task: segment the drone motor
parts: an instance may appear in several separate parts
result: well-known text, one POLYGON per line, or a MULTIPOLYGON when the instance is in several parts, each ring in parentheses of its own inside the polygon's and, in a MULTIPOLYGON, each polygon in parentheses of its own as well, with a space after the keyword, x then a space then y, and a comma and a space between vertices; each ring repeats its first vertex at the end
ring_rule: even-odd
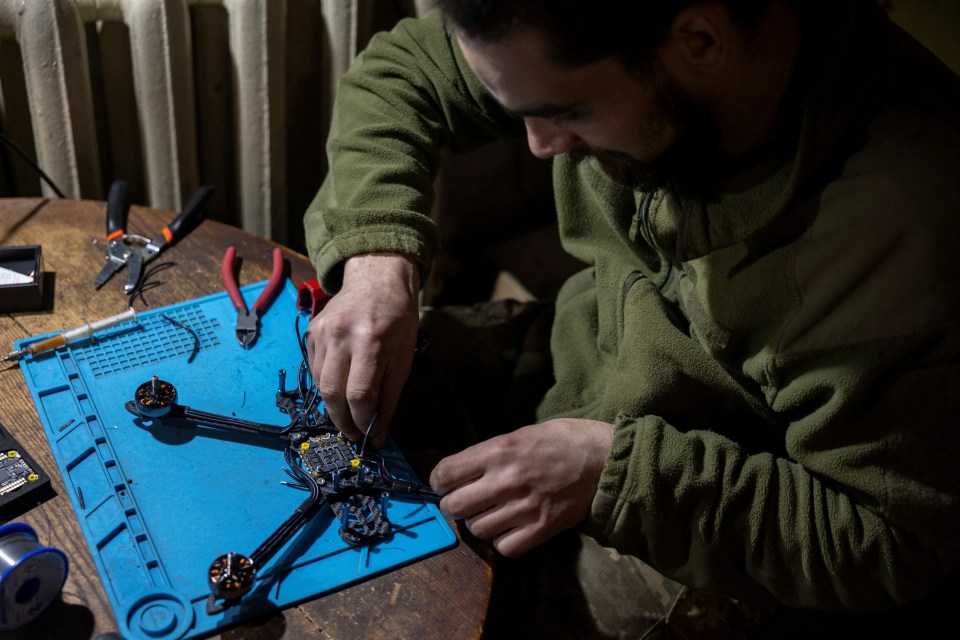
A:
POLYGON ((147 417, 156 418, 164 416, 170 412, 177 399, 177 391, 173 384, 159 379, 156 375, 151 380, 140 385, 136 390, 134 396, 135 405, 138 412, 147 417))
POLYGON ((252 559, 240 553, 231 552, 215 558, 208 571, 209 585, 214 596, 228 601, 236 600, 247 594, 253 587, 256 574, 252 559))

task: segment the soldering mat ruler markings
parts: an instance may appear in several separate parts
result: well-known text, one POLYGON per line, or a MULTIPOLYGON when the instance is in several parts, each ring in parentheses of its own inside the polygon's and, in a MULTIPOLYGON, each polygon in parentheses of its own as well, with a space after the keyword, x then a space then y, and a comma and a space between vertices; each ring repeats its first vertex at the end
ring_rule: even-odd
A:
MULTIPOLYGON (((241 604, 212 617, 206 613, 207 571, 213 559, 226 552, 252 553, 293 511, 307 495, 281 483, 287 479, 281 443, 251 435, 222 432, 212 429, 145 423, 123 408, 140 384, 155 375, 176 385, 181 405, 279 426, 288 420, 274 405, 280 369, 287 371, 287 387, 293 386, 302 356, 296 334, 296 289, 289 281, 261 320, 261 334, 253 348, 243 349, 234 338, 236 311, 225 292, 162 308, 138 312, 138 326, 120 324, 91 342, 79 342, 23 359, 20 366, 124 638, 175 639, 206 635, 250 618, 307 600, 455 546, 457 538, 435 505, 403 498, 391 499, 387 510, 396 533, 386 541, 370 548, 350 548, 337 534, 338 524, 329 508, 322 511, 271 560, 241 604), (187 363, 195 345, 191 330, 200 344, 194 361, 187 363), (189 327, 190 331, 166 320, 164 316, 189 327)), ((416 477, 392 442, 381 450, 393 473, 402 480, 416 477)), ((266 281, 242 287, 245 300, 256 300, 266 281)), ((300 317, 301 332, 308 321, 300 317)))

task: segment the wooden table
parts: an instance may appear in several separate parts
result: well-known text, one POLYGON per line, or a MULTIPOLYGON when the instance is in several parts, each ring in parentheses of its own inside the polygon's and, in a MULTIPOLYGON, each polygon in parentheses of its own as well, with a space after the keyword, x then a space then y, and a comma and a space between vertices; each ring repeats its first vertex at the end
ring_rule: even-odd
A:
MULTIPOLYGON (((471 539, 468 533, 455 527, 461 540, 455 548, 359 584, 279 612, 266 619, 225 630, 221 638, 363 638, 477 638, 482 631, 491 593, 493 555, 488 546, 471 539)), ((91 282, 105 260, 105 203, 89 201, 26 199, 0 200, 0 246, 41 245, 51 307, 41 311, 0 314, 0 351, 9 352, 16 339, 81 326, 85 321, 111 316, 127 308, 129 299, 123 294, 124 269, 97 292, 91 282)), ((70 559, 70 572, 61 596, 38 619, 5 637, 79 639, 97 638, 118 628, 48 444, 30 394, 17 364, 5 362, 1 369, 0 420, 51 478, 57 495, 14 519, 34 527, 40 543, 61 549, 70 559)), ((275 244, 228 225, 206 220, 193 232, 163 254, 177 264, 161 286, 148 290, 147 301, 152 309, 221 291, 220 264, 226 246, 233 244, 244 259, 242 282, 268 279, 275 244)), ((391 432, 421 478, 427 477, 432 463, 467 444, 469 436, 451 437, 450 421, 445 424, 443 437, 405 437, 402 421, 391 432)), ((127 231, 151 236, 173 219, 170 212, 134 206, 131 211, 127 231)), ((306 256, 284 248, 294 284, 316 276, 306 256)))

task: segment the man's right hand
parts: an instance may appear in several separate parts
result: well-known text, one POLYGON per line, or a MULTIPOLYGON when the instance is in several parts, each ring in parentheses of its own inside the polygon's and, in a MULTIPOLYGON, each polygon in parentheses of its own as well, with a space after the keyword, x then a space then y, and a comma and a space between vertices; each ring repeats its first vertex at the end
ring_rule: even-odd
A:
POLYGON ((345 262, 342 288, 310 323, 307 348, 311 371, 328 413, 335 425, 351 440, 361 439, 372 424, 368 442, 373 446, 382 446, 386 431, 395 413, 400 394, 412 365, 419 323, 418 306, 419 276, 417 264, 411 257, 389 253, 369 253, 352 257, 345 262))

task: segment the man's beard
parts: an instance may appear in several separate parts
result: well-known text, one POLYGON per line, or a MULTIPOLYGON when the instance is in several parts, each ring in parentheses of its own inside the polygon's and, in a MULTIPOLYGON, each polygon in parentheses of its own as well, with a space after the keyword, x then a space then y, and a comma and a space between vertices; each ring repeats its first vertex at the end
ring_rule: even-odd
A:
POLYGON ((575 148, 569 153, 577 160, 592 156, 612 180, 631 188, 648 192, 667 185, 684 192, 707 189, 711 176, 715 177, 721 168, 722 153, 719 148, 720 138, 719 130, 710 117, 705 107, 684 92, 658 70, 654 75, 652 89, 655 93, 654 116, 662 126, 672 126, 677 133, 677 137, 669 147, 653 160, 642 161, 622 152, 603 149, 575 148))

